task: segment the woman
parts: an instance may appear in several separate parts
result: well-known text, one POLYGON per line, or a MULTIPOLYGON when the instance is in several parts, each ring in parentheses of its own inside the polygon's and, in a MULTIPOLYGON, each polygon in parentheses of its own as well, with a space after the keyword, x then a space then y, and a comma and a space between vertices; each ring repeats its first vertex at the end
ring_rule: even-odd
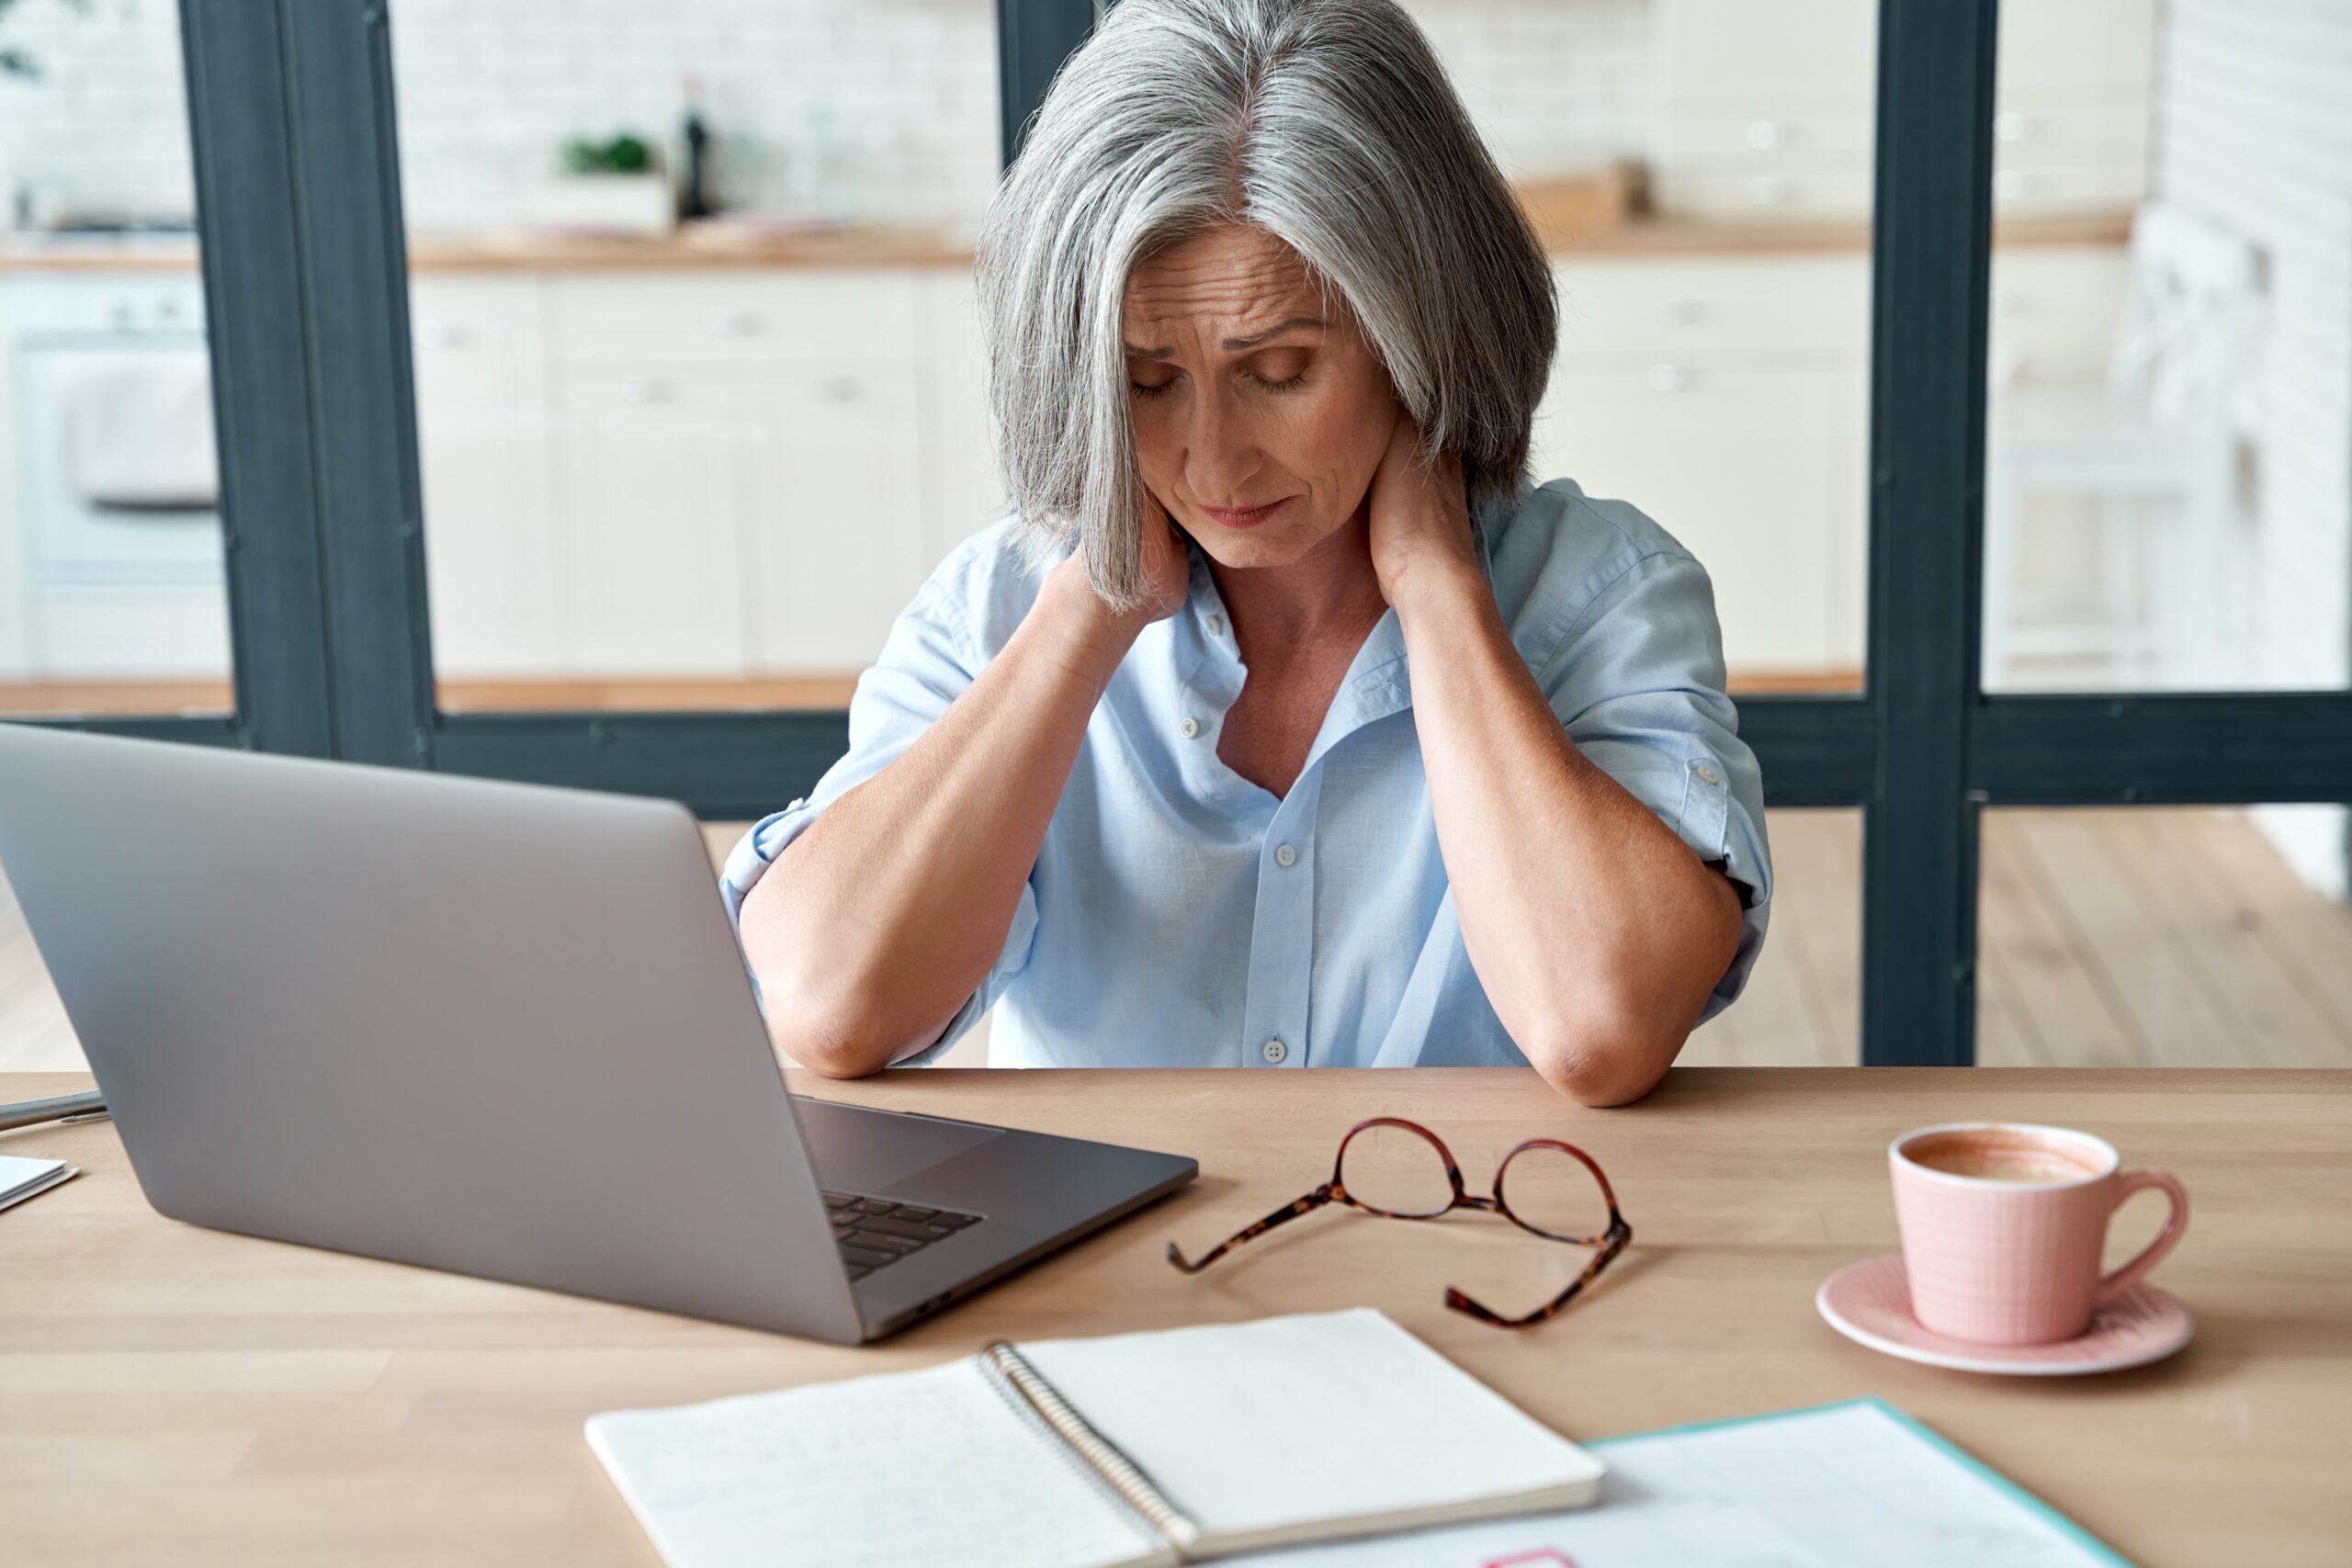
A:
POLYGON ((1001 997, 990 1053, 1001 1065, 1256 1066, 1523 1064, 1584 1103, 1623 1103, 1652 1088, 1695 1024, 1736 996, 1764 936, 1770 883, 1757 765, 1735 732, 1708 581, 1694 559, 1633 508, 1522 477, 1556 333, 1549 266, 1422 36, 1391 0, 1125 0, 1062 70, 987 219, 978 262, 998 445, 1015 514, 958 547, 914 598, 852 700, 850 750, 809 795, 758 824, 728 861, 723 884, 779 1044, 802 1064, 841 1077, 931 1058, 1001 997))

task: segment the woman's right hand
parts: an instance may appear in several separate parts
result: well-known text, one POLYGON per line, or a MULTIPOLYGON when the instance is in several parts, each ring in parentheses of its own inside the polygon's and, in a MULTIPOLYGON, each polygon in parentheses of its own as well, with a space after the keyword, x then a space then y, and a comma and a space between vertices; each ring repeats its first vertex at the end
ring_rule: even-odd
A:
POLYGON ((1189 593, 1190 568, 1187 539, 1158 499, 1146 489, 1142 535, 1142 566, 1146 598, 1137 612, 1145 624, 1171 616, 1186 603, 1189 593))
POLYGON ((1081 601, 1095 618, 1119 640, 1120 652, 1146 626, 1172 615, 1188 601, 1190 575, 1187 538, 1160 503, 1147 489, 1141 528, 1142 597, 1136 604, 1125 611, 1114 610, 1095 592, 1081 551, 1073 553, 1052 570, 1049 579, 1067 598, 1081 601))

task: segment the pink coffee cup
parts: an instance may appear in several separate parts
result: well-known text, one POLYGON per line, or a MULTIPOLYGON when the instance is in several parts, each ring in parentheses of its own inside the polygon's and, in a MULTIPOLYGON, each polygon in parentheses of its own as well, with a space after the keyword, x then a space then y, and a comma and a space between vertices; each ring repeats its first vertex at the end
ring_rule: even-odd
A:
POLYGON ((1954 1338, 1991 1345, 2034 1345, 2071 1338, 2154 1268, 2185 1233, 2189 1201, 2183 1186, 2161 1171, 2120 1172, 2120 1155, 2106 1141, 2078 1131, 2025 1123, 1972 1122, 1924 1127, 1894 1138, 1889 1149, 1893 1188, 1914 1315, 1923 1327, 1954 1338), (2131 1195, 2150 1187, 2165 1192, 2172 1209, 2162 1232, 2129 1262, 2103 1274, 2099 1264, 2110 1216, 2131 1195))

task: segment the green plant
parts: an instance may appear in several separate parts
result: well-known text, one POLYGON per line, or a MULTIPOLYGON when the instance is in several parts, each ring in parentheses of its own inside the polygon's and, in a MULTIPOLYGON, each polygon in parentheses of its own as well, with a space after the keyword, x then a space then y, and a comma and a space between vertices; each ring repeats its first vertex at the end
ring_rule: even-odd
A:
POLYGON ((563 166, 573 173, 642 173, 655 167, 655 158, 646 141, 632 133, 621 132, 604 141, 577 137, 567 140, 560 148, 563 166))
MULTIPOLYGON (((0 76, 14 76, 28 81, 41 80, 43 73, 39 62, 22 48, 0 44, 0 76)), ((62 4, 77 15, 87 16, 90 11, 90 0, 62 0, 62 4)), ((0 0, 0 23, 4 23, 8 13, 18 0, 0 0)))

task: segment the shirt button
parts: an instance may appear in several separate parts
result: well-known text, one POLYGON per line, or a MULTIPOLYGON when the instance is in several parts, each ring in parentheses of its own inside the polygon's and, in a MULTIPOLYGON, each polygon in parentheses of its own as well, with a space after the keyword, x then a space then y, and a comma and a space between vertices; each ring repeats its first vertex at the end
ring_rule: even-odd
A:
POLYGON ((1279 1064, 1284 1060, 1288 1053, 1286 1045, 1280 1039, 1270 1039, 1262 1047, 1263 1057, 1270 1064, 1279 1064))
POLYGON ((1225 628, 1225 622, 1221 615, 1213 614, 1207 617, 1207 628, 1212 636, 1222 636, 1225 628))
POLYGON ((1296 852, 1294 847, 1286 843, 1278 846, 1274 852, 1274 859, 1279 865, 1286 868, 1295 864, 1296 858, 1296 852))
POLYGON ((1696 770, 1698 777, 1705 784, 1712 785, 1719 782, 1720 775, 1713 766, 1702 763, 1696 770))
POLYGON ((1200 725, 1195 718, 1187 716, 1180 723, 1179 731, 1182 738, 1189 739, 1197 737, 1200 731, 1200 725))

